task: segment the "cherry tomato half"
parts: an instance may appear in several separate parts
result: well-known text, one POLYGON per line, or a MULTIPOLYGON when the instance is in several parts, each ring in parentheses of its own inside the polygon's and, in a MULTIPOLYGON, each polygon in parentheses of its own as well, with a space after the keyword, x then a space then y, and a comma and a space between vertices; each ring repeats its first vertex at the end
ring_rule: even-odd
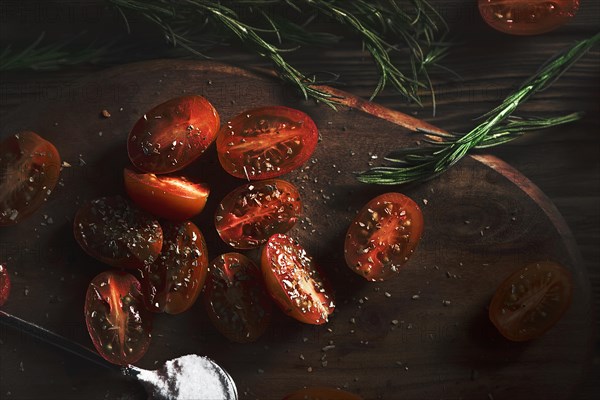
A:
POLYGON ((269 239, 262 252, 261 263, 262 272, 270 295, 282 311, 301 322, 318 325, 326 323, 335 306, 331 292, 321 275, 316 265, 303 248, 291 237, 281 234, 275 234, 269 239))
POLYGON ((316 148, 319 134, 314 121, 307 115, 301 111, 281 106, 272 106, 250 110, 239 114, 219 130, 216 142, 219 159, 224 169, 233 176, 253 180, 265 179, 279 176, 299 167, 308 160, 316 148))
POLYGON ((153 108, 137 121, 129 135, 127 143, 127 147, 130 160, 137 168, 143 171, 160 174, 169 173, 179 170, 190 164, 202 154, 214 140, 219 129, 219 115, 210 102, 202 96, 190 95, 170 100, 153 108))
POLYGON ((217 208, 215 219, 215 226, 221 238, 228 244, 237 249, 247 249, 257 247, 266 242, 270 236, 276 233, 284 233, 291 229, 296 223, 302 207, 298 191, 294 185, 282 180, 274 179, 244 185, 237 188, 231 192, 225 197, 217 208))
POLYGON ((299 390, 286 396, 283 400, 361 400, 363 399, 359 396, 349 392, 333 388, 319 387, 315 387, 313 388, 307 388, 299 390))
POLYGON ((163 239, 162 229, 157 221, 120 196, 98 198, 86 203, 77 211, 74 222, 74 237, 85 252, 101 261, 114 267, 139 268, 153 262, 161 251, 163 239))
POLYGON ((204 301, 207 312, 214 325, 225 337, 234 342, 243 343, 255 341, 265 332, 271 318, 272 308, 272 302, 267 293, 259 268, 248 258, 241 254, 232 252, 221 255, 212 261, 204 292, 204 301))
POLYGON ((161 253, 155 262, 146 266, 143 270, 142 289, 146 305, 149 310, 156 312, 165 312, 171 314, 179 314, 190 308, 195 302, 204 284, 208 267, 208 254, 204 238, 197 226, 190 222, 170 223, 163 224, 164 239, 161 253))
POLYGON ((102 357, 115 364, 124 365, 131 364, 139 360, 146 352, 150 343, 152 326, 152 314, 144 308, 139 281, 132 275, 127 273, 108 271, 97 275, 90 283, 87 290, 84 312, 88 331, 95 347, 102 357))
POLYGON ((15 224, 32 214, 39 208, 55 187, 59 177, 61 162, 59 154, 53 144, 32 132, 22 132, 9 136, 0 143, 0 226, 5 226, 15 224))
POLYGON ((567 269, 554 262, 538 262, 530 265, 513 273, 500 285, 494 295, 489 308, 489 318, 503 336, 512 341, 527 341, 538 337, 554 326, 570 306, 573 288, 571 274, 567 269))
POLYGON ((0 263, 0 307, 5 304, 10 294, 11 286, 10 277, 7 270, 6 266, 0 263))
POLYGON ((403 264, 407 262, 420 240, 423 228, 423 219, 421 211, 417 204, 405 195, 398 193, 386 193, 373 199, 366 204, 351 224, 346 235, 344 250, 345 258, 348 265, 352 270, 370 281, 381 281, 395 274, 403 264))
POLYGON ((182 221, 190 218, 198 214, 204 209, 209 193, 209 185, 198 183, 192 183, 183 177, 167 176, 160 176, 150 173, 140 174, 126 168, 124 172, 124 179, 126 191, 129 196, 138 206, 154 215, 175 221, 182 221))

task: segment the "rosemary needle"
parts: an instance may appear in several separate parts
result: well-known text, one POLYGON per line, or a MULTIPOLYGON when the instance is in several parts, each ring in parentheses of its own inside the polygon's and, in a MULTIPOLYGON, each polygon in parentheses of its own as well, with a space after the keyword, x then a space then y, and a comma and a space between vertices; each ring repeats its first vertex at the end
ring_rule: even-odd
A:
POLYGON ((473 148, 485 148, 495 146, 516 139, 528 131, 552 127, 578 120, 582 114, 574 113, 558 117, 544 118, 519 118, 512 116, 513 112, 533 95, 547 88, 592 47, 600 41, 600 32, 592 37, 578 42, 566 51, 555 56, 511 94, 498 106, 481 117, 485 120, 466 134, 444 134, 424 132, 438 140, 425 139, 428 146, 402 149, 394 152, 385 158, 393 165, 376 167, 357 174, 357 180, 366 183, 389 185, 400 184, 430 179, 442 173, 459 161, 473 148))

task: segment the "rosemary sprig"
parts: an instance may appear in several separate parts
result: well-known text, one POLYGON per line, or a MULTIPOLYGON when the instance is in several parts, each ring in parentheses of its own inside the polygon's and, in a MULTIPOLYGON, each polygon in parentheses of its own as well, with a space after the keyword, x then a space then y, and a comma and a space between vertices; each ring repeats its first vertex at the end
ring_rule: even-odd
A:
POLYGON ((600 32, 592 37, 578 42, 568 50, 554 57, 498 106, 484 115, 484 121, 464 135, 456 134, 443 134, 425 131, 432 139, 424 140, 430 145, 422 148, 406 148, 392 153, 386 160, 396 165, 376 167, 357 174, 357 178, 360 182, 387 185, 400 184, 430 179, 442 173, 459 161, 473 148, 487 148, 516 139, 527 131, 550 127, 574 121, 580 118, 580 114, 576 113, 559 117, 545 118, 520 118, 512 117, 512 113, 533 95, 547 88, 592 47, 600 41, 600 32))

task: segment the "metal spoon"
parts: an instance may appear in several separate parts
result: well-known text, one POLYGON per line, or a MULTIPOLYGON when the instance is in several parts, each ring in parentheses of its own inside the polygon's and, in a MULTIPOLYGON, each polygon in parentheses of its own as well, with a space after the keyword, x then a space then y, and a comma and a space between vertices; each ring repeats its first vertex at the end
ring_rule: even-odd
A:
POLYGON ((193 354, 180 357, 168 361, 155 371, 147 370, 130 365, 124 367, 115 365, 103 359, 100 355, 86 347, 82 346, 44 328, 16 317, 0 310, 0 323, 28 334, 110 370, 138 380, 145 388, 151 399, 182 400, 192 398, 196 399, 225 400, 238 400, 237 388, 231 376, 215 362, 207 358, 193 354))

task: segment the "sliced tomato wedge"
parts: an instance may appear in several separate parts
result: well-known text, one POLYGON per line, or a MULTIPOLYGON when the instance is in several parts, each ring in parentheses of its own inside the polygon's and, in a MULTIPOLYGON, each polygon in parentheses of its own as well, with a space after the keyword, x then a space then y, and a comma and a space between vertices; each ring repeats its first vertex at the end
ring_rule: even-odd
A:
POLYGON ((305 388, 297 391, 286 396, 283 400, 361 400, 363 399, 359 396, 349 392, 334 388, 320 387, 312 387, 310 388, 305 388))
POLYGON ((318 325, 326 323, 330 314, 334 311, 335 307, 331 290, 325 281, 317 266, 297 241, 288 236, 281 234, 275 234, 269 239, 262 252, 261 263, 262 272, 270 295, 282 311, 301 322, 318 325))
POLYGON ((181 221, 186 220, 200 213, 204 208, 210 191, 207 184, 189 182, 185 177, 171 176, 160 176, 150 173, 138 173, 126 168, 124 172, 124 179, 126 191, 129 196, 139 207, 152 214, 173 221, 181 221))
POLYGON ((0 307, 3 306, 9 297, 11 288, 11 283, 9 274, 7 269, 5 265, 0 263, 0 307))
POLYGON ((58 152, 54 145, 33 132, 26 131, 8 137, 0 143, 0 226, 13 225, 33 214, 50 194, 58 182, 61 165, 61 160, 58 152))
POLYGON ((489 309, 489 318, 503 336, 512 341, 526 341, 539 337, 555 325, 567 310, 571 303, 573 287, 571 274, 565 267, 553 262, 539 262, 527 266, 513 273, 499 286, 492 299, 489 309))

